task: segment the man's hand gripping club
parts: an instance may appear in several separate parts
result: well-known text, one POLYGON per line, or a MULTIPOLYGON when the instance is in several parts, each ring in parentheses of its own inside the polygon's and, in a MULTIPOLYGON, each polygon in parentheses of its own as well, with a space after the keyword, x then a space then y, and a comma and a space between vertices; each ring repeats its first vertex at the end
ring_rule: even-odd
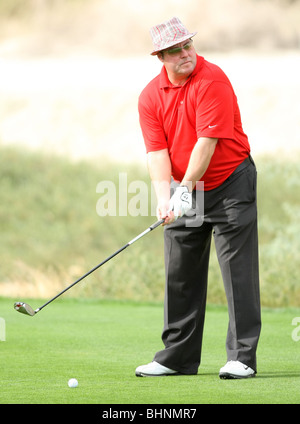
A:
POLYGON ((169 207, 166 214, 165 219, 165 224, 169 224, 173 222, 177 219, 188 213, 192 208, 192 193, 188 191, 188 187, 184 186, 178 186, 175 191, 169 202, 169 207))

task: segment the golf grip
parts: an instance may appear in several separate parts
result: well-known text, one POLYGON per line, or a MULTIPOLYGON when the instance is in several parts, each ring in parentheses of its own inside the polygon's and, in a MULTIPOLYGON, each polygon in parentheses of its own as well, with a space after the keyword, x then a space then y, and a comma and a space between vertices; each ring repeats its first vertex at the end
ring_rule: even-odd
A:
POLYGON ((154 229, 161 225, 164 221, 164 219, 161 219, 153 224, 149 227, 143 232, 129 242, 118 250, 112 254, 96 266, 89 271, 74 282, 58 294, 43 305, 35 311, 36 313, 53 301, 82 280, 95 271, 111 259, 120 253, 136 241, 154 229))

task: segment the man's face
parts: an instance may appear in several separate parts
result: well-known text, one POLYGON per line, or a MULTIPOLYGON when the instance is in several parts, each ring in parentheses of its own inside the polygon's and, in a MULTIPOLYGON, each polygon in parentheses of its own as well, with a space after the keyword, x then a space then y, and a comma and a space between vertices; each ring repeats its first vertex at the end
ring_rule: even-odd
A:
POLYGON ((158 55, 159 59, 163 62, 168 74, 170 79, 182 79, 187 78, 192 73, 195 68, 197 61, 197 57, 196 52, 192 44, 192 40, 188 40, 171 47, 163 51, 163 53, 158 55))

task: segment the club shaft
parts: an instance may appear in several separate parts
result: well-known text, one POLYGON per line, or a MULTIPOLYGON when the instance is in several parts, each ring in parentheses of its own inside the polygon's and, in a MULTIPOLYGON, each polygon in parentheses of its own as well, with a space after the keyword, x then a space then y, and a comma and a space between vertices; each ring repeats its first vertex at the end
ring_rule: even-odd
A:
POLYGON ((103 265, 123 251, 132 244, 151 231, 161 225, 164 221, 164 219, 161 219, 153 224, 140 234, 125 245, 112 254, 100 263, 79 278, 74 282, 59 293, 54 297, 48 301, 43 305, 37 309, 36 308, 35 313, 39 312, 42 309, 50 303, 59 297, 74 286, 91 274, 103 265))
MULTIPOLYGON (((149 227, 143 232, 141 233, 136 237, 129 242, 128 241, 128 245, 130 245, 132 244, 151 231, 161 225, 164 221, 164 219, 162 219, 153 224, 149 227)), ((127 245, 126 246, 127 248, 127 245)))

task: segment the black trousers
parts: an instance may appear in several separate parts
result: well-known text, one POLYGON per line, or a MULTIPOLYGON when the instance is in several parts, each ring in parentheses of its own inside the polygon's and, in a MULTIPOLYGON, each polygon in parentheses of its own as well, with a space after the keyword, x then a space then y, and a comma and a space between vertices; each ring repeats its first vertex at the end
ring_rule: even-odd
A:
MULTIPOLYGON (((211 240, 213 234, 228 304, 229 323, 226 342, 227 360, 238 360, 257 371, 256 353, 261 327, 258 248, 256 190, 256 168, 252 159, 248 157, 220 187, 204 193, 204 205, 196 204, 196 212, 202 209, 202 216, 197 212, 199 222, 195 219, 195 225, 191 224, 191 218, 183 217, 164 228, 166 286, 165 290, 163 342, 166 348, 156 353, 154 360, 165 366, 184 374, 196 374, 201 361, 202 340, 206 305, 208 272, 211 240)), ((194 191, 194 201, 199 203, 198 197, 194 191)))

